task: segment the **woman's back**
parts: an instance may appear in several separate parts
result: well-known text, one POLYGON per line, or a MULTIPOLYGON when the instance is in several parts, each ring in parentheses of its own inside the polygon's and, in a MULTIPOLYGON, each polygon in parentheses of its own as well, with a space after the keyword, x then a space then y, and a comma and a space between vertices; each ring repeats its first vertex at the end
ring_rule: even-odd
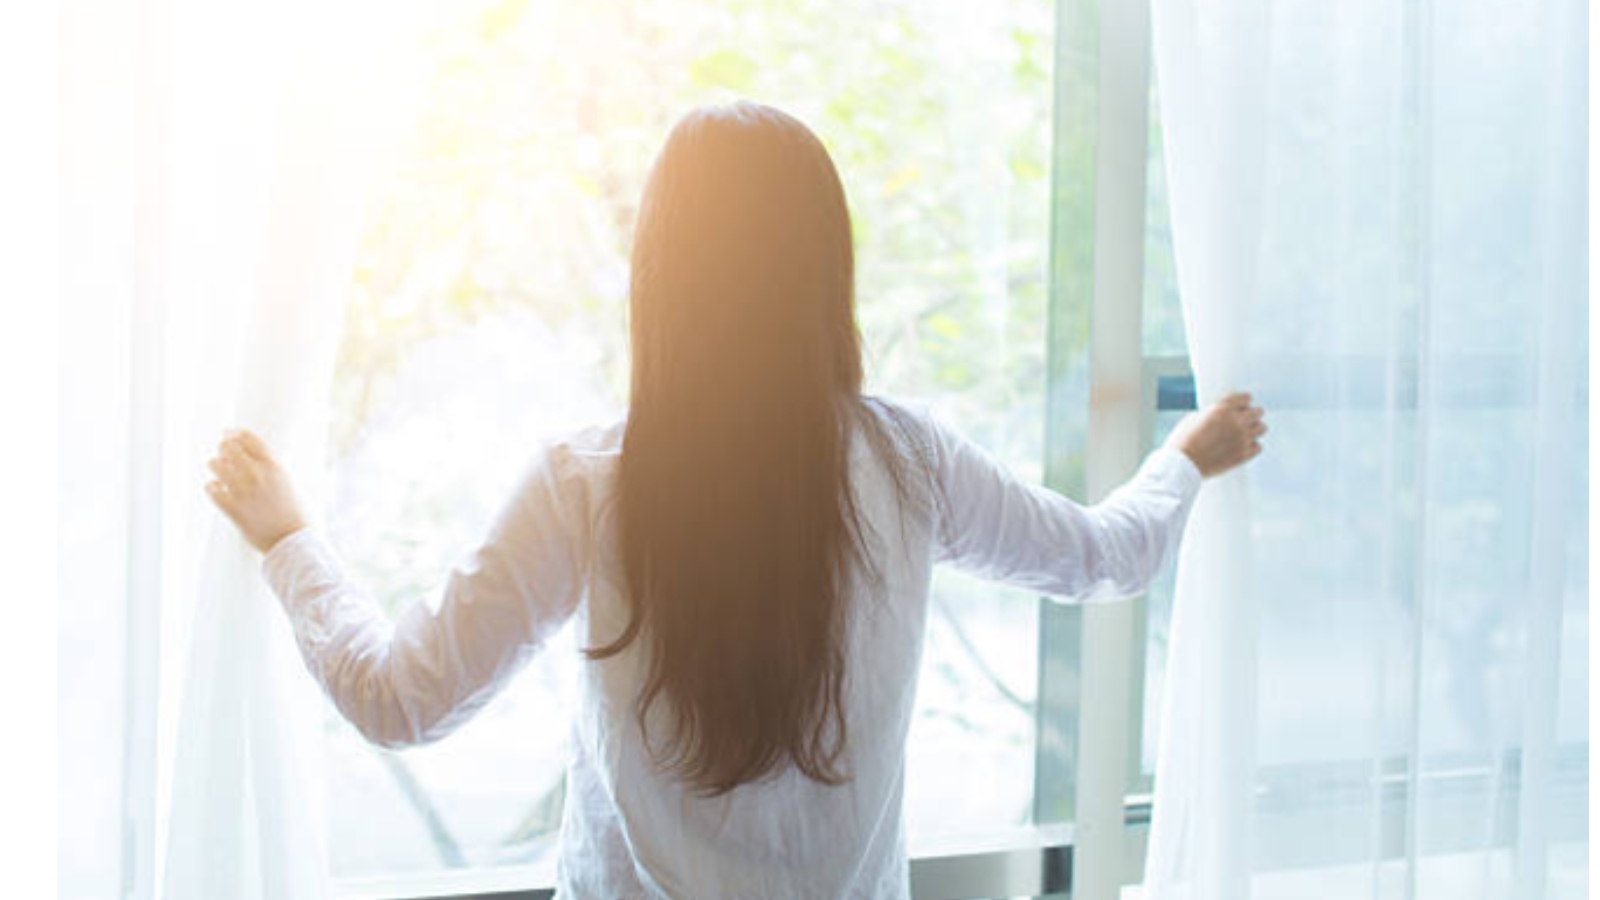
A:
MULTIPOLYGON (((903 895, 905 871, 900 815, 904 747, 915 691, 932 560, 933 498, 925 464, 902 504, 895 482, 870 442, 856 439, 851 446, 851 469, 864 536, 877 576, 870 585, 858 578, 847 596, 844 711, 849 736, 840 765, 850 778, 837 787, 813 780, 791 764, 727 793, 710 797, 681 779, 666 777, 647 746, 646 733, 659 736, 674 727, 666 706, 652 706, 641 733, 635 705, 645 679, 642 644, 585 666, 563 831, 560 895, 576 897, 893 897, 903 895)), ((617 426, 585 434, 556 453, 568 454, 595 537, 588 597, 576 616, 582 644, 601 647, 619 635, 630 617, 617 551, 614 485, 623 429, 617 426)), ((899 450, 909 462, 926 457, 928 450, 913 446, 914 433, 901 427, 899 450)))

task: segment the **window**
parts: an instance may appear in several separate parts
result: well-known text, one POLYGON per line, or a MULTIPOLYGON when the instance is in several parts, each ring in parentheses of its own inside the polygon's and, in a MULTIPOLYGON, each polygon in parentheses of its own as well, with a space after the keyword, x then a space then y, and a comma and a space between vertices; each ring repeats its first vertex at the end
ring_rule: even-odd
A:
MULTIPOLYGON (((673 120, 696 104, 744 95, 788 109, 816 129, 839 164, 853 211, 870 390, 931 402, 1027 478, 1042 477, 1050 218, 1053 3, 1041 0, 980 4, 942 0, 781 5, 705 0, 577 4, 498 0, 473 5, 429 40, 437 66, 405 164, 371 215, 352 292, 335 388, 333 533, 342 553, 392 611, 422 596, 483 527, 539 438, 618 414, 626 400, 626 303, 629 226, 647 168, 673 120)), ((566 730, 578 662, 567 634, 461 733, 438 745, 395 754, 370 747, 331 714, 326 727, 330 858, 336 876, 351 882, 434 871, 549 864, 561 813, 566 730)), ((908 772, 907 811, 913 849, 1033 822, 1037 599, 941 572, 935 586, 908 772)))

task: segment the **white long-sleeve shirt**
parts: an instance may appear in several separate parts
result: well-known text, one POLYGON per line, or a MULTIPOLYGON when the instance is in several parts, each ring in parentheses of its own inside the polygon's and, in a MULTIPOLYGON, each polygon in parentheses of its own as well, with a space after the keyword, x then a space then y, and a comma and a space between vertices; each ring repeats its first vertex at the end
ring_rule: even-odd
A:
MULTIPOLYGON (((643 676, 637 643, 605 661, 583 662, 558 869, 558 896, 565 898, 850 898, 900 900, 909 896, 902 818, 903 764, 921 653, 932 565, 945 562, 977 575, 1068 601, 1109 601, 1141 593, 1173 552, 1202 476, 1181 452, 1156 450, 1135 477, 1098 505, 1085 507, 1049 490, 1017 480, 981 449, 921 411, 874 399, 868 409, 898 424, 897 448, 907 459, 909 502, 899 503, 887 471, 865 440, 852 444, 852 479, 880 579, 875 595, 851 597, 846 660, 847 784, 830 787, 810 780, 792 768, 710 800, 656 769, 645 750, 634 707, 643 676)), ((622 434, 621 423, 583 432, 539 450, 483 542, 451 572, 436 603, 417 602, 392 623, 345 570, 317 530, 303 529, 281 540, 264 559, 264 572, 292 621, 304 661, 340 710, 368 739, 390 748, 437 740, 477 712, 561 626, 574 619, 582 646, 608 645, 628 621, 615 538, 614 487, 622 434)), ((654 704, 646 728, 667 727, 663 704, 654 704)))

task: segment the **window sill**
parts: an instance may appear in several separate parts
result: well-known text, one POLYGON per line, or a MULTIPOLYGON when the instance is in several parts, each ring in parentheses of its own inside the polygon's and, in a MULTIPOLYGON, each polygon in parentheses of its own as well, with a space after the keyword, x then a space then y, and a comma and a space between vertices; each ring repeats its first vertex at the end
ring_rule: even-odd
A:
MULTIPOLYGON (((1065 892, 1070 888, 1072 841, 1071 825, 1027 827, 980 837, 917 840, 910 866, 911 893, 914 900, 958 900, 997 896, 1030 896, 1065 892)), ((554 895, 554 864, 549 864, 338 882, 335 893, 338 900, 550 900, 554 895)))

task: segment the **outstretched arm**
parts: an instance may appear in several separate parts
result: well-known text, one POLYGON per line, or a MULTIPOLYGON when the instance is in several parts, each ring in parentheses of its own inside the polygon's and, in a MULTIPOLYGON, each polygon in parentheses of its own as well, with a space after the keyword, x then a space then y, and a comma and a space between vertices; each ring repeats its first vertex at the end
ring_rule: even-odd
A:
POLYGON ((935 428, 940 521, 937 557, 982 577, 1058 597, 1087 602, 1129 597, 1143 592, 1172 554, 1203 478, 1227 471, 1260 453, 1259 437, 1265 430, 1260 409, 1250 406, 1248 394, 1228 398, 1184 422, 1164 447, 1153 452, 1133 478, 1095 506, 1084 506, 1049 489, 1018 480, 979 447, 947 429, 935 428))
POLYGON ((362 586, 348 577, 330 544, 313 528, 307 527, 288 476, 261 440, 248 432, 233 432, 220 444, 208 493, 252 545, 266 553, 263 571, 291 619, 302 657, 343 715, 373 742, 390 748, 428 742, 448 734, 482 708, 574 610, 582 591, 581 533, 566 526, 556 475, 544 457, 531 468, 481 544, 452 570, 436 604, 415 602, 392 623, 362 586))

